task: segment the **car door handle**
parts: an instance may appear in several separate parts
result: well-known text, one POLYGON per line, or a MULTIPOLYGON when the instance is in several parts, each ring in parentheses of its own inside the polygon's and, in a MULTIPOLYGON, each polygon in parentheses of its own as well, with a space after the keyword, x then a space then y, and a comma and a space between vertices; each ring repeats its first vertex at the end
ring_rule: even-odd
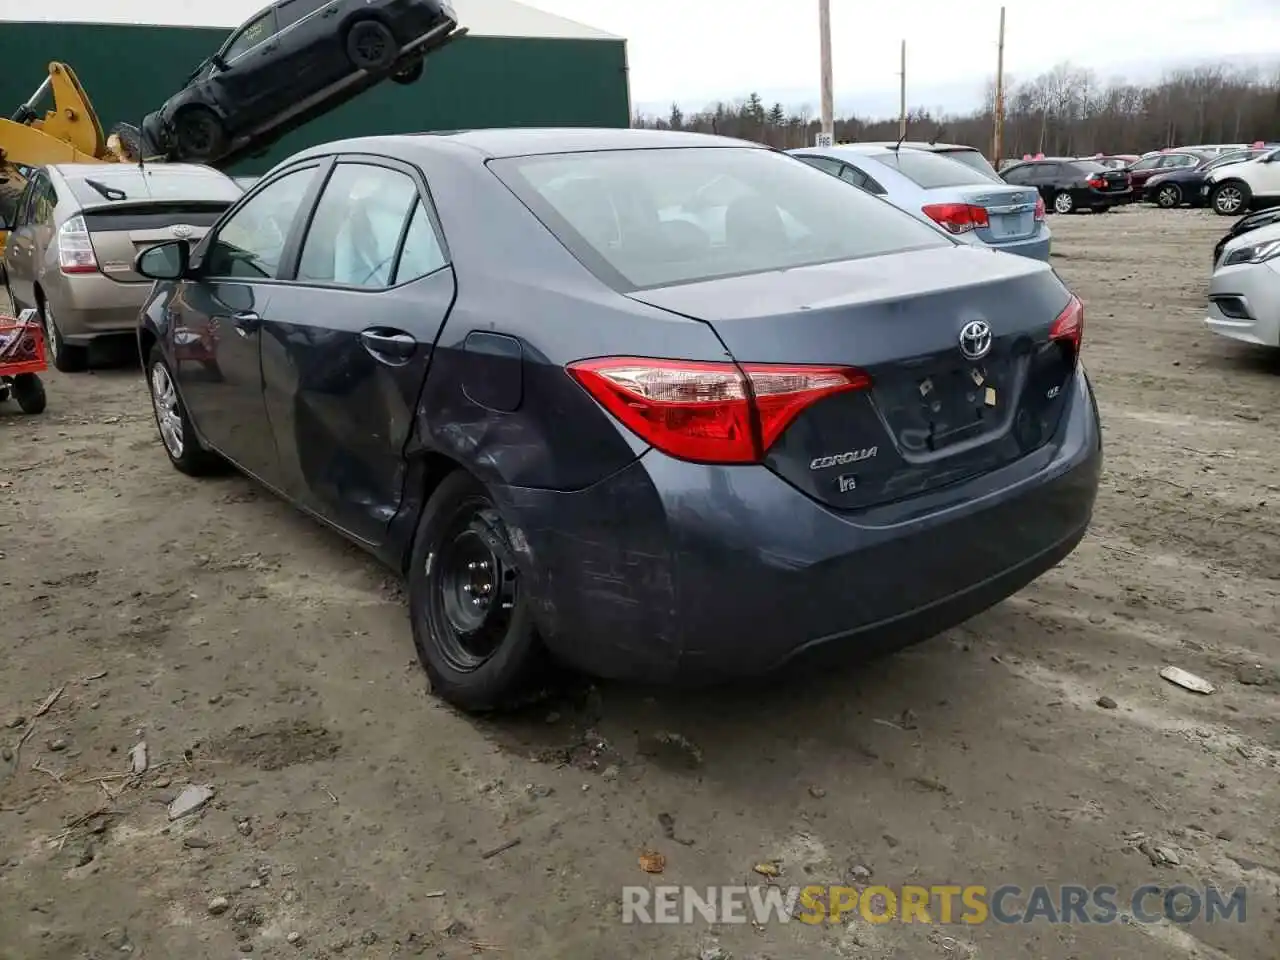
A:
POLYGON ((385 362, 389 359, 403 361, 411 357, 416 350, 417 342, 413 337, 400 331, 382 328, 371 328, 360 333, 361 340, 368 352, 376 358, 385 362))
POLYGON ((237 311, 230 316, 238 336, 245 337, 251 332, 257 329, 261 323, 261 319, 260 315, 252 311, 237 311))

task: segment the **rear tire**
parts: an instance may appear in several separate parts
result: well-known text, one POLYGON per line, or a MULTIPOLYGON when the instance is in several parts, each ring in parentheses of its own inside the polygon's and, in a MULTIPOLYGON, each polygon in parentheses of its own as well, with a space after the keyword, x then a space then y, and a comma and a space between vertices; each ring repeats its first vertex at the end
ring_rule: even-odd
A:
POLYGON ((218 159, 225 147, 227 136, 224 124, 212 109, 198 105, 191 105, 180 110, 174 120, 173 147, 179 161, 208 162, 218 159))
POLYGON ((46 409, 47 397, 41 379, 35 374, 27 373, 17 375, 13 378, 11 390, 14 400, 24 414, 35 415, 42 413, 46 409))
POLYGON ((155 345, 151 349, 147 362, 147 381, 160 440, 172 465, 182 473, 195 477, 224 472, 226 464, 222 458, 202 445, 196 435, 181 397, 176 388, 176 380, 159 347, 155 345))
POLYGON ((1210 193, 1210 204, 1216 214, 1223 216, 1238 216, 1247 212, 1252 201, 1252 195, 1249 186, 1242 181, 1236 180, 1229 180, 1216 185, 1210 193))
POLYGON ((123 159, 133 163, 158 153, 146 140, 141 130, 131 124, 123 123, 117 123, 111 129, 110 134, 116 136, 119 140, 121 148, 126 155, 123 159))
POLYGON ((66 373, 82 372, 88 368, 88 347, 68 344, 62 336, 50 305, 40 296, 38 304, 46 341, 46 346, 50 361, 56 370, 66 373))
POLYGON ((422 77, 424 70, 424 63, 422 59, 418 59, 413 63, 401 70, 391 75, 390 79, 395 83, 402 85, 409 85, 415 83, 422 77))
POLYGON ((354 67, 373 73, 384 71, 392 67, 398 57, 400 48, 392 31, 384 24, 376 20, 365 19, 355 22, 348 31, 345 44, 348 58, 354 67))
POLYGON ((519 572, 505 526, 493 500, 483 484, 461 469, 447 476, 429 497, 418 525, 408 577, 412 631, 417 652, 436 696, 468 712, 484 712, 516 706, 529 700, 544 679, 548 658, 531 620, 527 598, 522 595, 519 572))
POLYGON ((1060 191, 1054 195, 1052 206, 1055 213, 1062 214, 1070 214, 1075 212, 1076 207, 1074 199, 1068 191, 1060 191))

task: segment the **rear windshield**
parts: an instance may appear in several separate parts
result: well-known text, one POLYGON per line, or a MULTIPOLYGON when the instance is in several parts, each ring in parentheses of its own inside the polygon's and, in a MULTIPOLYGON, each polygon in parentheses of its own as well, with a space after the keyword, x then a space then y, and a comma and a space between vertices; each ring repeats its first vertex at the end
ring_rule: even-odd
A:
POLYGON ((1094 161, 1071 161, 1073 162, 1062 164, 1066 169, 1084 174, 1105 173, 1109 169, 1102 164, 1094 161))
POLYGON ((972 149, 966 150, 939 150, 937 154, 957 161, 984 174, 991 179, 999 179, 998 174, 980 151, 972 149))
POLYGON ((510 158, 492 161, 489 166, 567 248, 602 280, 619 289, 639 289, 771 271, 951 244, 941 233, 881 200, 787 155, 763 149, 726 147, 627 150, 510 158))
POLYGON ((868 155, 868 159, 892 168, 922 188, 928 189, 988 183, 991 178, 971 167, 952 158, 954 156, 906 148, 895 151, 868 155))
POLYGON ((229 178, 215 172, 202 169, 190 170, 166 169, 160 168, 140 170, 135 166, 115 167, 104 165, 104 169, 85 176, 69 178, 70 187, 77 201, 84 205, 97 205, 105 203, 126 202, 201 200, 230 202, 239 199, 243 191, 229 178))

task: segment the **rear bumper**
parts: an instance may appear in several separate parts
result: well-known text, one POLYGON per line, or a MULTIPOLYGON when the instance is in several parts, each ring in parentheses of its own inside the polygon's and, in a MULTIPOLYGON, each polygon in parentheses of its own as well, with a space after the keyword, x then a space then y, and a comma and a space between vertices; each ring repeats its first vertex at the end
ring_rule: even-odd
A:
POLYGON ((58 286, 50 288, 47 293, 59 331, 68 343, 86 343, 98 337, 133 333, 137 327, 139 313, 150 289, 150 283, 120 283, 101 276, 86 276, 73 278, 64 278, 58 286))
POLYGON ((987 246, 991 249, 1027 257, 1046 262, 1050 259, 1050 251, 1051 237, 1047 228, 1042 226, 1035 236, 1022 240, 985 244, 980 241, 974 245, 987 246))
POLYGON ((1274 260, 1258 264, 1239 264, 1217 270, 1211 278, 1209 293, 1210 299, 1205 322, 1210 331, 1225 337, 1247 343, 1275 348, 1280 346, 1280 263, 1274 260), (1216 300, 1225 297, 1235 298, 1235 313, 1242 307, 1246 317, 1228 316, 1216 300))
POLYGON ((1134 192, 1130 187, 1120 191, 1104 191, 1090 188, 1082 204, 1095 209, 1130 203, 1134 198, 1134 192))
POLYGON ((813 647, 842 645, 863 652, 903 646, 943 631, 1007 597, 1069 554, 1088 528, 1101 468, 1101 443, 1095 403, 1085 377, 1079 376, 1057 437, 1038 452, 990 474, 894 504, 849 514, 833 511, 808 498, 764 467, 714 467, 683 463, 651 451, 613 477, 583 491, 570 493, 508 488, 501 493, 515 542, 527 560, 525 581, 540 629, 557 656, 594 675, 657 681, 696 681, 762 673, 813 647))

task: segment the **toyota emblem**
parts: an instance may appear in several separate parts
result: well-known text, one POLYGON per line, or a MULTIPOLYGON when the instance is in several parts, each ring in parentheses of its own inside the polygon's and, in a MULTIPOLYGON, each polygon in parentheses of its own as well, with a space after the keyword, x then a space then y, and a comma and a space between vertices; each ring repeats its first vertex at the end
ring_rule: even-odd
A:
POLYGON ((171 231, 174 237, 181 239, 189 238, 192 234, 192 229, 189 225, 180 224, 172 227, 171 231))
POLYGON ((976 361, 987 355, 991 348, 993 340, 991 329, 986 322, 978 320, 967 323, 962 329, 959 336, 959 344, 961 352, 967 359, 976 361))

